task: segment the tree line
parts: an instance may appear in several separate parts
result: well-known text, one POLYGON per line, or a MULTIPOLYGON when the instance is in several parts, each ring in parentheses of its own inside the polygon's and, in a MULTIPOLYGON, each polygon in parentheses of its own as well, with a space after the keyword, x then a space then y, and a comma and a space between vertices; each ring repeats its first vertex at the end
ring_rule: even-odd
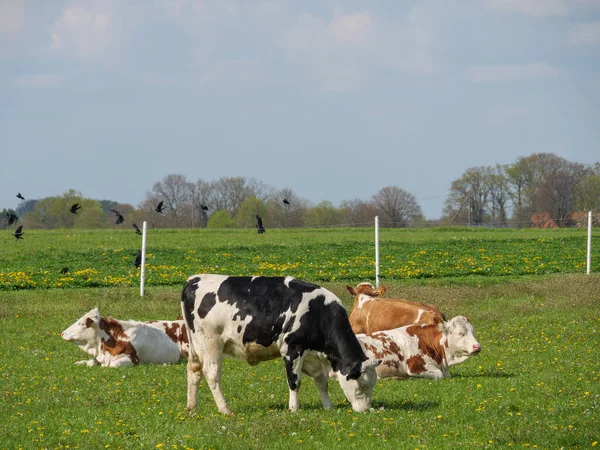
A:
POLYGON ((170 174, 154 184, 138 207, 111 200, 97 200, 86 198, 77 190, 70 190, 59 196, 23 201, 16 210, 4 209, 0 215, 0 228, 9 227, 8 218, 13 213, 28 228, 116 228, 124 226, 115 222, 115 217, 111 210, 118 210, 125 218, 126 225, 147 223, 154 228, 202 227, 219 228, 252 228, 256 226, 256 215, 260 216, 266 228, 353 226, 372 226, 376 215, 383 227, 414 227, 431 225, 516 226, 529 226, 533 214, 542 213, 555 220, 559 227, 573 225, 573 213, 577 211, 600 211, 600 162, 590 165, 575 163, 550 153, 536 153, 526 157, 519 157, 515 164, 471 167, 452 183, 440 219, 428 222, 424 218, 420 204, 413 194, 397 186, 385 186, 367 200, 357 199, 343 201, 337 207, 325 199, 315 206, 289 188, 277 189, 253 178, 241 177, 223 177, 214 181, 198 180, 190 181, 184 175, 170 174), (73 203, 79 203, 82 207, 76 216, 68 210, 73 203), (156 212, 156 205, 162 201, 164 206, 163 214, 156 212))

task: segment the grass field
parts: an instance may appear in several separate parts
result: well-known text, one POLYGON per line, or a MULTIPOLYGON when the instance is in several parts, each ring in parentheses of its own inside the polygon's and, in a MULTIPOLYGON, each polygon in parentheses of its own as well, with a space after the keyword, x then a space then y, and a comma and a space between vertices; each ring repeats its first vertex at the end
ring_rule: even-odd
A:
MULTIPOLYGON (((259 236, 254 230, 209 230, 205 229, 149 230, 147 249, 147 282, 148 286, 169 285, 180 286, 190 274, 203 272, 236 275, 289 275, 315 282, 330 282, 338 280, 361 281, 374 277, 374 234, 372 229, 276 229, 259 236)), ((395 280, 479 276, 507 276, 540 275, 555 273, 584 273, 586 264, 586 229, 544 230, 534 229, 512 230, 473 230, 453 228, 420 230, 402 229, 383 229, 380 234, 381 276, 383 280, 395 280)), ((129 230, 31 230, 26 233, 24 239, 16 241, 8 232, 1 243, 0 264, 0 290, 78 287, 134 286, 138 283, 140 271, 132 264, 141 245, 141 238, 129 230), (60 274, 62 267, 69 267, 69 274, 60 274)), ((600 271, 600 245, 593 245, 593 271, 600 271)))
MULTIPOLYGON (((381 380, 375 387, 372 412, 354 414, 336 382, 329 383, 334 410, 323 411, 313 381, 305 377, 300 394, 301 408, 296 414, 287 412, 287 388, 283 363, 278 360, 252 367, 242 362, 227 360, 224 369, 223 390, 235 415, 220 415, 204 382, 200 387, 198 414, 190 418, 185 409, 186 384, 185 363, 166 366, 143 366, 114 370, 72 365, 86 356, 76 346, 62 341, 59 333, 95 305, 101 313, 123 319, 172 319, 179 314, 180 279, 209 266, 187 270, 210 255, 226 252, 232 255, 258 241, 261 247, 254 252, 266 263, 270 251, 290 255, 304 248, 326 252, 314 256, 315 266, 322 255, 326 261, 323 273, 335 267, 328 255, 331 237, 336 236, 336 246, 354 248, 355 243, 368 235, 360 230, 293 232, 295 238, 274 231, 268 244, 238 232, 220 234, 156 231, 156 241, 165 238, 160 246, 149 245, 157 259, 165 249, 173 252, 174 276, 165 283, 151 282, 143 299, 135 286, 96 287, 53 289, 54 274, 64 265, 75 267, 68 257, 77 254, 85 265, 119 249, 125 267, 140 241, 119 232, 101 246, 93 233, 80 233, 68 239, 63 232, 31 232, 23 242, 2 242, 0 269, 52 272, 48 284, 3 288, 0 292, 0 448, 172 448, 375 448, 590 448, 600 443, 600 334, 600 275, 583 276, 581 267, 569 266, 564 248, 577 249, 583 235, 579 230, 561 233, 493 232, 419 232, 389 233, 396 249, 426 249, 420 264, 428 268, 430 249, 447 247, 449 239, 471 242, 446 257, 456 263, 470 249, 474 255, 491 255, 493 249, 527 246, 526 240, 549 246, 538 256, 566 266, 556 274, 493 276, 450 276, 432 269, 432 277, 386 277, 387 295, 435 303, 447 316, 467 315, 475 327, 475 336, 483 347, 482 353, 451 369, 452 378, 441 380, 381 380), (193 249, 197 255, 177 266, 177 258, 193 249), (36 258, 34 250, 43 243, 44 250, 36 258), (12 248, 19 244, 22 254, 12 248)), ((344 285, 373 279, 371 262, 365 263, 370 273, 321 282, 351 307, 351 300, 344 285)), ((247 268, 219 264, 220 273, 253 273, 247 268)), ((307 281, 319 281, 316 270, 302 267, 307 281)), ((115 270, 114 264, 98 265, 98 272, 115 270)), ((382 259, 391 256, 382 242, 382 259)), ((394 253, 396 263, 402 260, 394 253)))

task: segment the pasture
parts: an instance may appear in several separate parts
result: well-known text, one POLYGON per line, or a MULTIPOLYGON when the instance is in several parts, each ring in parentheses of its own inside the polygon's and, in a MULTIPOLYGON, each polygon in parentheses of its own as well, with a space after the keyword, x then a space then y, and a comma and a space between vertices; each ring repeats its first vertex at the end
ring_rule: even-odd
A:
MULTIPOLYGON (((382 230, 382 273, 389 297, 402 297, 436 304, 448 317, 467 314, 483 347, 482 353, 451 369, 452 378, 436 381, 417 379, 379 381, 374 390, 372 412, 354 414, 336 382, 329 382, 334 409, 324 411, 311 379, 303 378, 298 413, 287 412, 288 393, 282 360, 255 365, 229 360, 224 363, 223 390, 235 415, 219 415, 206 384, 200 384, 198 413, 191 417, 186 411, 186 363, 113 370, 72 365, 87 356, 73 344, 61 341, 60 332, 95 305, 102 314, 122 319, 173 319, 179 314, 180 291, 186 275, 203 271, 235 274, 292 275, 324 285, 340 297, 349 310, 352 301, 344 285, 373 280, 372 231, 358 230, 269 230, 261 237, 251 230, 212 232, 205 230, 151 231, 148 246, 158 269, 149 271, 147 295, 140 299, 132 260, 141 241, 123 231, 69 232, 31 230, 21 242, 2 241, 0 303, 0 396, 0 448, 288 448, 292 446, 311 448, 497 448, 588 448, 599 443, 600 319, 600 275, 585 276, 585 234, 581 230, 419 231, 382 230), (57 274, 64 265, 72 269, 67 277, 57 274), (22 272, 21 281, 9 273, 22 272), (75 274, 79 270, 88 270, 88 276, 75 274)), ((598 271, 598 248, 593 266, 598 271)))

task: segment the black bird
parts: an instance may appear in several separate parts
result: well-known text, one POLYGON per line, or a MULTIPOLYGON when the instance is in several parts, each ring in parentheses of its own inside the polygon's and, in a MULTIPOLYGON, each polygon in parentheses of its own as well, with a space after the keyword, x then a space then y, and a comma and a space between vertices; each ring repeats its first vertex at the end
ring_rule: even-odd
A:
POLYGON ((290 203, 285 197, 282 201, 284 204, 289 206, 290 204, 290 203))
POLYGON ((72 205, 70 209, 70 212, 74 214, 77 214, 77 211, 82 207, 78 204, 80 203, 76 203, 72 205))
POLYGON ((23 227, 22 225, 18 227, 17 228, 13 234, 14 237, 18 240, 18 239, 22 239, 22 237, 24 233, 22 231, 23 227))
POLYGON ((132 225, 135 230, 136 234, 141 235, 142 235, 142 232, 138 226, 134 223, 132 224, 134 225, 132 225))
POLYGON ((13 213, 7 213, 8 223, 9 227, 11 225, 18 220, 18 216, 13 213))
POLYGON ((116 224, 120 224, 124 222, 124 218, 118 211, 114 209, 110 209, 110 213, 111 212, 115 213, 116 217, 117 217, 116 224))
POLYGON ((69 268, 67 267, 63 267, 60 272, 62 274, 67 274, 69 272, 69 268))
POLYGON ((155 211, 162 214, 163 210, 163 207, 164 201, 160 201, 155 209, 155 211))
POLYGON ((258 234, 262 234, 265 233, 265 229, 263 225, 262 219, 257 213, 256 218, 256 226, 258 230, 258 234))
POLYGON ((135 258, 134 264, 136 268, 139 268, 141 266, 142 260, 142 252, 140 249, 137 254, 135 258))
POLYGON ((16 196, 18 198, 23 201, 24 200, 26 199, 21 195, 20 191, 16 196))
POLYGON ((208 207, 206 205, 202 204, 200 205, 202 210, 204 211, 208 211, 208 207))

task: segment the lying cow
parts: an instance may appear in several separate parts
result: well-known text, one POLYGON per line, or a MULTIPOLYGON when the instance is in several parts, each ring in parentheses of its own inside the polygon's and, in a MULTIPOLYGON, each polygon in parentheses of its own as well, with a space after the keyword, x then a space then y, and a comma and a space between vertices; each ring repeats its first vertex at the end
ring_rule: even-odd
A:
POLYGON ((166 333, 169 338, 178 346, 180 352, 180 356, 183 360, 188 358, 189 349, 188 336, 184 321, 179 319, 174 321, 150 321, 145 323, 166 333))
POLYGON ((96 307, 87 313, 72 325, 61 333, 61 337, 66 341, 74 343, 87 353, 93 356, 93 359, 80 361, 75 364, 86 364, 91 367, 97 365, 108 367, 121 367, 135 365, 142 363, 151 363, 160 364, 177 362, 180 358, 180 351, 176 344, 163 332, 142 322, 132 321, 122 321, 110 318, 101 317, 96 307))
POLYGON ((385 287, 374 288, 370 283, 360 283, 356 288, 346 286, 351 295, 355 297, 354 305, 349 317, 353 331, 358 334, 363 333, 370 334, 377 331, 388 330, 411 324, 441 324, 445 319, 444 315, 434 306, 412 301, 397 299, 380 298, 386 291, 385 287))
POLYGON ((298 394, 301 372, 313 377, 325 409, 332 406, 327 391, 328 372, 322 370, 329 363, 354 411, 364 411, 370 407, 373 388, 377 378, 376 367, 380 361, 367 358, 350 326, 347 314, 340 300, 332 293, 324 288, 288 277, 238 277, 208 274, 190 276, 182 292, 182 310, 188 331, 189 343, 187 408, 192 410, 196 407, 198 383, 204 373, 219 411, 225 414, 231 413, 221 390, 222 358, 226 356, 245 360, 251 365, 280 357, 284 359, 289 390, 289 409, 294 412, 299 406, 298 394), (311 354, 311 362, 303 366, 304 356, 311 354))
POLYGON ((474 337, 472 325, 465 316, 457 316, 449 321, 434 325, 413 325, 401 327, 391 330, 376 332, 369 335, 361 334, 357 336, 368 357, 381 359, 382 363, 377 369, 377 374, 379 379, 393 377, 397 378, 418 377, 437 379, 450 376, 448 369, 452 366, 463 362, 471 355, 478 354, 481 350, 481 346, 474 337))

